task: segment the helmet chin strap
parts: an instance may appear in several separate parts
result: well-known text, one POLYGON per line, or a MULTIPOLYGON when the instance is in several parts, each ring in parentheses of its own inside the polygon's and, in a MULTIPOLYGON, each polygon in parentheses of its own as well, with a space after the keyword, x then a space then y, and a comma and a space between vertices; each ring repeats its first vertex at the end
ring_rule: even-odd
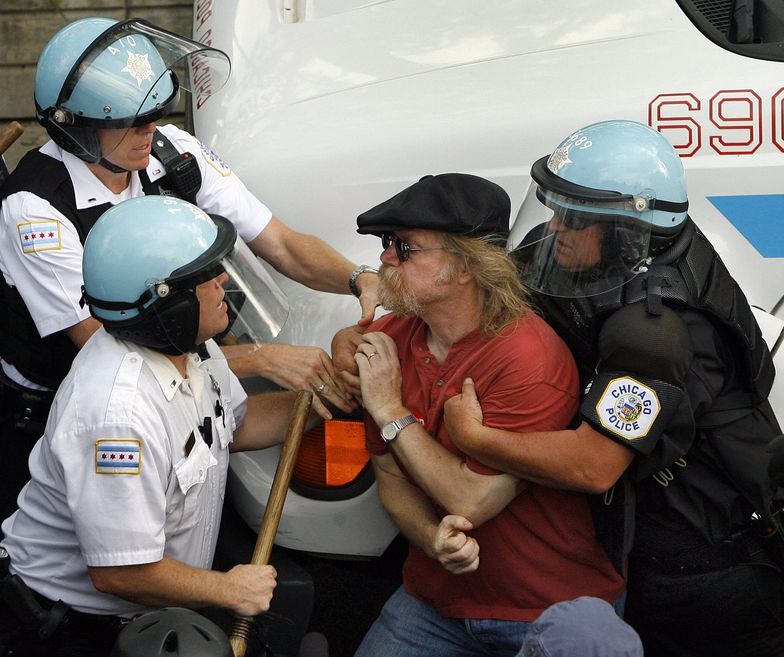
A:
POLYGON ((98 163, 103 167, 113 173, 127 173, 128 170, 112 163, 102 157, 98 163))

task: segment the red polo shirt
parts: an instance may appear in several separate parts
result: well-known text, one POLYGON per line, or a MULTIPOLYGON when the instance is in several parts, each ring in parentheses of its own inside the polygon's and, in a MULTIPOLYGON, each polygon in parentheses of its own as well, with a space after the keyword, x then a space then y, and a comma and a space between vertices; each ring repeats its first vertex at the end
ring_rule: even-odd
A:
MULTIPOLYGON (((533 621, 550 604, 584 595, 596 596, 614 603, 625 585, 598 545, 585 495, 528 484, 503 511, 470 533, 480 545, 480 565, 476 572, 453 576, 415 546, 410 546, 403 573, 405 590, 450 617, 533 621)), ((485 425, 517 432, 558 430, 567 427, 578 407, 578 376, 571 353, 551 328, 538 315, 531 313, 492 340, 484 340, 474 331, 453 345, 441 365, 429 351, 426 342, 426 325, 419 318, 385 315, 368 329, 386 333, 395 341, 401 361, 403 402, 424 424, 425 429, 451 452, 464 456, 471 470, 490 476, 498 472, 462 454, 450 441, 443 420, 444 401, 461 392, 463 379, 472 377, 482 408, 485 425)), ((389 451, 371 417, 366 416, 367 447, 373 455, 389 451)), ((434 503, 438 513, 446 513, 434 503)))

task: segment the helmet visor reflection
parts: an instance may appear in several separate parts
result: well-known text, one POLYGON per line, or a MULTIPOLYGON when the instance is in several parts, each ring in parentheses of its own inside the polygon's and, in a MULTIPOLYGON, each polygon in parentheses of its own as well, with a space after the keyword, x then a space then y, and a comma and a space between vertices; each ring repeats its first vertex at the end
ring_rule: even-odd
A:
POLYGON ((640 272, 647 262, 651 225, 651 211, 633 212, 635 197, 617 198, 610 202, 606 199, 600 204, 582 199, 575 199, 544 190, 534 183, 529 190, 510 233, 508 247, 518 266, 522 281, 532 289, 547 295, 565 297, 582 297, 600 294, 625 284, 640 272))
MULTIPOLYGON (((156 27, 143 20, 132 19, 115 24, 98 37, 76 62, 62 88, 57 106, 75 111, 73 104, 80 82, 86 78, 96 78, 96 82, 102 82, 107 94, 117 95, 117 99, 131 103, 118 103, 123 112, 103 112, 111 116, 101 116, 94 112, 84 112, 83 117, 110 121, 133 120, 144 113, 142 109, 151 109, 152 101, 163 102, 163 98, 149 98, 167 70, 175 73, 177 85, 188 91, 198 91, 207 97, 222 88, 230 74, 230 60, 224 52, 156 27), (126 111, 140 98, 149 102, 137 104, 135 111, 126 111)), ((106 127, 120 127, 115 124, 106 127)))

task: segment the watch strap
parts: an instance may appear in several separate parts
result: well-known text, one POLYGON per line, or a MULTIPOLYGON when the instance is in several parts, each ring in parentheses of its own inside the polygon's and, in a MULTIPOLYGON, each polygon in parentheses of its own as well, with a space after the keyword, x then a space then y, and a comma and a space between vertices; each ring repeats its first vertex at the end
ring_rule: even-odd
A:
POLYGON ((419 421, 413 414, 409 414, 400 418, 398 418, 387 423, 383 426, 381 433, 382 439, 386 442, 390 442, 396 438, 403 429, 412 424, 413 424, 419 421), (387 428, 394 428, 395 432, 389 437, 387 437, 383 434, 387 433, 387 428))
POLYGON ((360 297, 360 291, 357 285, 357 280, 360 275, 367 272, 376 273, 379 271, 368 265, 363 264, 358 266, 351 274, 348 280, 348 285, 351 292, 355 297, 360 297))

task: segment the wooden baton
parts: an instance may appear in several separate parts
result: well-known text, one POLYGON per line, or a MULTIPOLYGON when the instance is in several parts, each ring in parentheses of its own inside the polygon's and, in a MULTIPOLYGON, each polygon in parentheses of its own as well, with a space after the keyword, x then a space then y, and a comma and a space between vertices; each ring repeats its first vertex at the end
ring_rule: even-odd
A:
POLYGON ((12 121, 0 134, 0 156, 23 134, 24 129, 18 121, 12 121))
MULTIPOLYGON (((294 405, 293 415, 289 425, 273 480, 268 500, 251 560, 251 565, 264 565, 268 564, 281 516, 289 484, 314 394, 306 389, 298 392, 294 405)), ((253 619, 249 617, 237 616, 229 638, 234 657, 244 657, 247 649, 247 641, 252 625, 253 619)))

